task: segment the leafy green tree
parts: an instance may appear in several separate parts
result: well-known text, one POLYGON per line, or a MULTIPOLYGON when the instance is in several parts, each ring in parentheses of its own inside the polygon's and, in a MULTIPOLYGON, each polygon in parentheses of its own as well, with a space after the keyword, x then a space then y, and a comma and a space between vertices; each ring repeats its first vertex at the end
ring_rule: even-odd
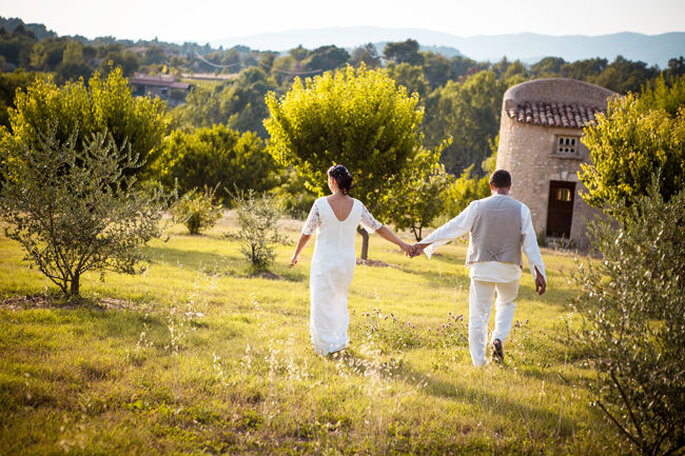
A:
POLYGON ((334 70, 343 66, 347 63, 350 57, 349 53, 344 48, 339 48, 333 45, 329 45, 320 47, 310 52, 307 58, 303 60, 303 69, 306 71, 321 71, 322 73, 326 71, 334 70))
POLYGON ((143 54, 142 63, 143 65, 160 64, 166 61, 166 57, 164 49, 160 46, 154 45, 147 48, 143 54))
POLYGON ((26 92, 17 92, 15 103, 17 108, 9 109, 12 143, 35 149, 41 133, 55 129, 55 141, 61 144, 71 140, 76 131, 75 143, 77 148, 95 133, 108 131, 119 149, 129 144, 132 153, 143 161, 144 165, 136 168, 136 172, 145 171, 158 153, 161 140, 166 133, 169 121, 164 112, 165 106, 161 100, 133 96, 127 82, 120 69, 114 69, 104 80, 97 72, 86 84, 82 81, 70 82, 61 87, 57 86, 52 79, 37 79, 28 87, 26 92))
POLYGON ((287 167, 279 176, 281 183, 269 192, 274 195, 286 214, 293 218, 300 220, 305 220, 316 198, 316 194, 305 187, 306 179, 301 175, 292 167, 287 167))
POLYGON ((399 64, 406 63, 413 66, 417 65, 422 66, 424 62, 424 57, 419 51, 419 44, 416 40, 408 39, 406 41, 400 42, 391 42, 387 43, 383 51, 384 58, 389 61, 392 61, 399 64))
POLYGON ((464 78, 488 68, 490 64, 477 62, 467 57, 459 56, 455 56, 450 59, 450 78, 454 80, 464 78))
POLYGON ((439 54, 436 54, 432 52, 428 52, 424 54, 425 61, 423 66, 424 74, 430 85, 431 89, 436 89, 445 85, 451 76, 451 65, 449 60, 445 57, 439 54))
POLYGON ((450 184, 451 176, 445 172, 444 167, 440 162, 440 151, 450 143, 447 141, 434 151, 424 150, 415 156, 403 172, 391 179, 392 191, 387 194, 383 202, 386 210, 388 220, 393 223, 398 230, 410 230, 418 243, 423 237, 423 229, 433 225, 433 221, 443 212, 444 208, 443 194, 450 184))
POLYGON ((296 48, 294 48, 288 51, 290 56, 291 56, 298 62, 302 62, 309 54, 309 50, 305 49, 302 45, 300 45, 296 48))
POLYGON ((603 261, 588 261, 581 264, 575 282, 580 291, 573 303, 582 320, 582 326, 574 332, 573 345, 597 374, 586 382, 595 399, 594 403, 630 446, 618 452, 651 455, 682 454, 685 444, 685 374, 682 363, 685 358, 685 227, 685 190, 681 188, 666 202, 654 178, 644 194, 636 197, 627 206, 625 201, 616 201, 614 209, 619 221, 601 220, 590 226, 590 237, 594 247, 601 254, 603 261))
POLYGON ((474 173, 475 164, 473 164, 463 170, 459 177, 451 182, 449 186, 443 194, 444 212, 447 216, 451 218, 456 216, 466 208, 472 201, 484 198, 491 195, 491 191, 489 184, 489 175, 480 176, 474 173))
POLYGON ((143 189, 135 185, 135 176, 126 176, 124 170, 140 166, 140 162, 127 146, 119 146, 109 134, 101 131, 78 143, 81 132, 74 132, 66 142, 59 139, 55 128, 46 133, 39 131, 36 141, 29 143, 24 142, 12 149, 12 154, 3 171, 5 183, 0 194, 0 215, 9 225, 6 229, 6 235, 19 243, 26 252, 26 258, 66 294, 77 297, 80 292, 80 280, 84 273, 91 270, 102 271, 108 270, 133 274, 142 258, 139 247, 160 234, 159 222, 165 202, 161 193, 150 188, 143 189))
POLYGON ((200 86, 193 87, 184 104, 175 111, 181 122, 191 127, 209 127, 215 124, 224 124, 231 128, 241 131, 253 131, 263 138, 268 136, 262 122, 269 115, 264 99, 268 91, 277 88, 276 82, 268 77, 266 73, 260 69, 252 67, 243 70, 235 81, 223 84, 211 89, 200 86))
POLYGON ((80 78, 87 78, 91 73, 90 67, 85 64, 84 48, 79 41, 69 41, 64 49, 62 61, 56 68, 58 82, 63 83, 69 80, 74 80, 80 78))
POLYGON ((520 81, 520 79, 506 81, 498 80, 492 71, 483 71, 467 78, 463 83, 450 81, 441 89, 433 93, 427 101, 427 117, 425 125, 427 147, 435 147, 445 137, 453 137, 453 143, 442 153, 442 162, 450 173, 457 174, 472 164, 476 164, 476 173, 480 173, 479 164, 490 155, 490 143, 498 135, 502 98, 508 86, 520 81))
POLYGON ((98 69, 100 73, 106 75, 116 68, 120 68, 123 76, 128 77, 133 75, 138 69, 140 65, 140 60, 136 53, 125 50, 121 45, 116 45, 98 50, 98 56, 102 59, 98 69), (103 55, 99 53, 104 52, 103 55))
POLYGON ((169 189, 173 189, 177 184, 179 192, 184 193, 191 191, 195 188, 222 186, 217 192, 217 196, 222 199, 228 196, 224 188, 246 190, 267 191, 276 185, 274 176, 275 164, 272 158, 265 150, 264 142, 253 132, 240 133, 223 125, 216 125, 210 128, 200 128, 188 133, 176 129, 164 141, 163 152, 153 167, 153 174, 169 189))
POLYGON ((608 64, 608 60, 603 58, 592 58, 563 64, 561 67, 561 76, 591 82, 600 74, 604 71, 608 64))
POLYGON ((10 64, 12 69, 19 67, 26 67, 30 60, 31 53, 34 45, 37 41, 35 34, 24 26, 24 24, 20 24, 9 33, 4 28, 0 28, 0 55, 4 56, 7 63, 10 64))
POLYGON ((511 79, 515 77, 519 77, 525 79, 529 77, 530 73, 528 69, 525 64, 523 64, 520 60, 516 60, 510 64, 505 72, 502 76, 502 79, 507 80, 511 79))
POLYGON ((36 78, 39 77, 39 73, 17 70, 11 73, 0 73, 0 125, 10 127, 8 108, 14 108, 15 95, 17 90, 25 91, 27 87, 31 85, 36 78))
POLYGON ((375 46, 373 43, 368 43, 363 46, 354 49, 350 57, 350 64, 354 66, 359 66, 362 62, 369 68, 376 68, 381 66, 381 59, 375 46))
POLYGON ((631 93, 621 98, 610 101, 606 115, 598 115, 596 123, 585 127, 583 141, 590 151, 590 163, 582 166, 582 172, 579 177, 588 189, 582 197, 592 206, 612 212, 614 204, 624 199, 630 204, 637 196, 645 194, 654 174, 659 175, 659 188, 666 201, 685 186, 685 77, 680 77, 669 87, 663 78, 658 79, 653 88, 646 88, 639 96, 631 93))
POLYGON ((83 46, 80 42, 73 40, 75 41, 69 41, 66 46, 63 53, 62 64, 76 64, 81 65, 85 64, 85 61, 83 53, 83 46))
MULTIPOLYGON (((355 179, 354 193, 376 215, 385 213, 381 202, 389 190, 388 180, 404 170, 419 151, 421 144, 419 128, 424 112, 417 107, 419 100, 416 94, 408 96, 405 87, 397 87, 385 70, 369 70, 363 65, 356 69, 352 67, 308 79, 303 83, 298 77, 289 92, 280 98, 270 92, 266 101, 272 116, 264 123, 271 136, 269 149, 277 162, 285 166, 292 166, 307 179, 307 187, 319 194, 324 194, 327 180, 326 171, 332 164, 341 163, 348 167, 355 179)), ((368 232, 360 230, 363 239, 362 258, 368 257, 368 232)))
POLYGON ((628 60, 621 56, 617 56, 615 60, 604 69, 592 82, 620 93, 634 92, 636 93, 650 80, 659 75, 659 70, 655 67, 647 67, 646 63, 641 61, 635 62, 628 60))
POLYGON ((427 95, 429 89, 429 85, 421 66, 413 66, 407 63, 396 64, 390 63, 387 67, 388 74, 397 84, 407 88, 408 93, 414 93, 418 94, 420 100, 427 95))
POLYGON ((534 75, 539 78, 544 77, 552 77, 556 76, 560 74, 562 66, 567 63, 563 58, 559 57, 546 57, 532 65, 530 69, 533 74, 534 75))
POLYGON ((672 79, 681 76, 685 75, 685 59, 682 55, 681 57, 669 59, 668 64, 668 68, 665 72, 665 77, 668 79, 672 79))

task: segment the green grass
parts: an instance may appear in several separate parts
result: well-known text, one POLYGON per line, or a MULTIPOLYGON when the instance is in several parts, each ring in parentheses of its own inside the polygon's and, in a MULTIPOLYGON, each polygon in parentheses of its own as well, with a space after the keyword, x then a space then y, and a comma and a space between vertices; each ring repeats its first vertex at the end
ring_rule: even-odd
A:
MULTIPOLYGON (((530 274, 525 270, 517 303, 516 324, 505 346, 506 361, 503 366, 472 367, 465 338, 468 290, 468 272, 463 265, 465 246, 447 245, 434 260, 405 258, 395 247, 372 235, 370 257, 388 263, 391 267, 358 266, 349 296, 352 344, 347 357, 337 360, 316 356, 309 344, 308 268, 313 246, 308 246, 298 269, 286 268, 294 246, 279 245, 274 278, 251 276, 237 244, 223 235, 236 229, 230 217, 206 236, 187 236, 178 225, 170 228, 168 242, 153 241, 146 250, 152 259, 145 274, 134 276, 108 274, 102 283, 97 274, 87 275, 81 286, 88 303, 77 307, 59 302, 49 282, 24 264, 18 244, 0 236, 0 444, 3 454, 141 454, 170 453, 199 454, 604 454, 615 446, 615 435, 592 406, 582 380, 591 376, 564 343, 565 324, 572 316, 567 301, 575 292, 567 280, 575 268, 572 256, 543 252, 549 275, 548 294, 537 297, 530 274)), ((284 232, 294 241, 301 223, 284 221, 284 232)))

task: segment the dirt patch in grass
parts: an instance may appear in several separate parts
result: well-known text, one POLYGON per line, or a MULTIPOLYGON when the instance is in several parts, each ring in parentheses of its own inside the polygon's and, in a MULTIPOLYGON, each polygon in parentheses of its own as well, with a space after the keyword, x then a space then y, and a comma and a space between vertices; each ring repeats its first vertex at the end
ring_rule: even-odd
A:
POLYGON ((139 311, 145 308, 138 303, 134 303, 121 299, 107 297, 103 298, 81 298, 69 300, 60 295, 42 294, 37 295, 19 296, 8 297, 0 300, 0 309, 8 310, 45 309, 81 309, 86 308, 103 311, 134 310, 139 311))
POLYGON ((357 258, 356 263, 357 265, 361 265, 373 267, 379 267, 383 268, 388 267, 392 268, 399 269, 399 266, 387 263, 382 261, 357 258))

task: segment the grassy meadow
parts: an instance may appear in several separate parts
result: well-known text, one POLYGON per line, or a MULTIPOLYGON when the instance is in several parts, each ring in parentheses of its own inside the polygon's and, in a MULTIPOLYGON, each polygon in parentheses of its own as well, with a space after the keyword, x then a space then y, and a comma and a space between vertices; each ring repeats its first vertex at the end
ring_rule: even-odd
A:
POLYGON ((136 276, 88 274, 81 283, 86 302, 78 306, 61 301, 49 281, 23 263, 19 245, 0 235, 0 453, 5 454, 417 454, 608 454, 616 447, 615 434, 593 407, 581 380, 592 376, 564 343, 567 322, 573 318, 567 299, 575 293, 568 281, 576 267, 572 255, 543 250, 549 277, 548 292, 543 298, 535 295, 531 273, 523 271, 515 324, 505 348, 505 364, 473 368, 467 349, 466 324, 469 277, 464 265, 465 245, 446 245, 434 259, 407 259, 398 248, 371 235, 370 257, 390 266, 358 266, 349 297, 352 345, 345 356, 335 359, 318 357, 309 346, 308 269, 314 243, 307 248, 297 269, 287 267, 302 222, 282 221, 283 231, 294 245, 280 245, 273 273, 254 276, 231 235, 238 229, 229 213, 215 229, 202 236, 185 235, 183 226, 169 225, 167 240, 154 241, 146 248, 151 260, 145 273, 136 276))

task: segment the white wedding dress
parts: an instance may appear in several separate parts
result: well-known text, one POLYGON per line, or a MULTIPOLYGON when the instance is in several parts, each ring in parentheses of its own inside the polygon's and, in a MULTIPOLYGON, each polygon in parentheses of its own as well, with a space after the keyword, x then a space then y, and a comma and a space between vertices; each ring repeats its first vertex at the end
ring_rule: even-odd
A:
POLYGON ((349 318, 347 306, 347 293, 352 280, 356 264, 355 245, 354 247, 356 229, 360 223, 368 232, 374 232, 382 226, 359 200, 354 199, 351 211, 345 220, 338 220, 326 196, 315 201, 302 231, 306 235, 316 234, 315 248, 310 271, 310 293, 311 305, 310 330, 311 340, 315 351, 321 355, 326 355, 346 347, 349 340, 347 333, 349 318))

